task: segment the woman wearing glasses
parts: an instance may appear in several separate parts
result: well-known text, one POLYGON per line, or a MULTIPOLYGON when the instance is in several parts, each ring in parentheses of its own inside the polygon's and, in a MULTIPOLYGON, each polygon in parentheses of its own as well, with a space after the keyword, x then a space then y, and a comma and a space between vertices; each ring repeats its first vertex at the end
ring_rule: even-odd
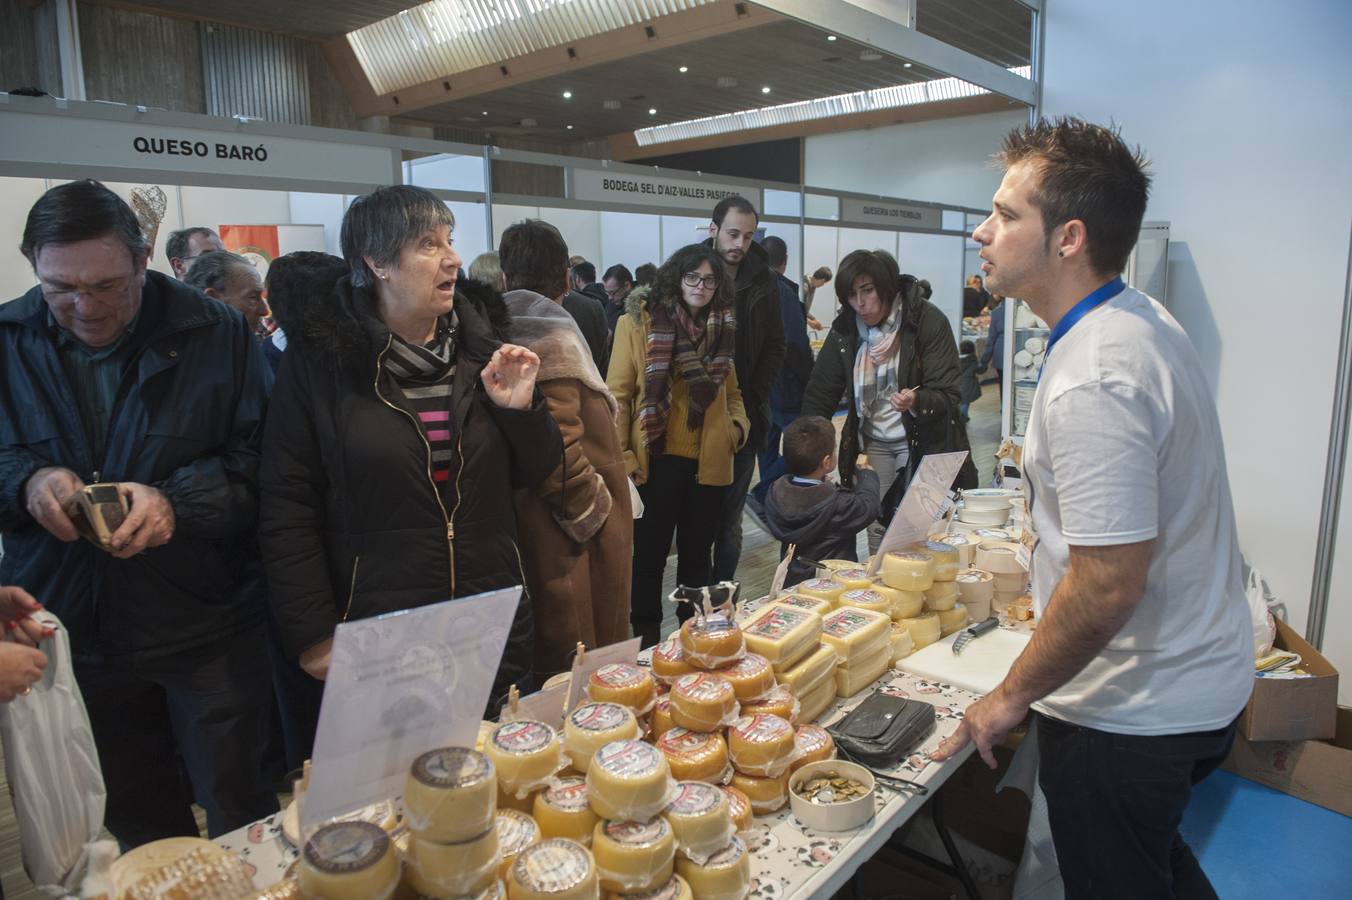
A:
POLYGON ((607 383, 619 405, 618 436, 628 471, 644 504, 644 516, 635 522, 631 622, 644 647, 658 643, 662 617, 661 588, 665 561, 675 534, 677 549, 677 584, 702 587, 710 582, 712 543, 724 491, 732 479, 734 456, 750 430, 734 369, 735 327, 732 284, 717 253, 699 244, 681 248, 661 267, 651 288, 637 288, 629 295, 626 312, 617 324, 607 383))

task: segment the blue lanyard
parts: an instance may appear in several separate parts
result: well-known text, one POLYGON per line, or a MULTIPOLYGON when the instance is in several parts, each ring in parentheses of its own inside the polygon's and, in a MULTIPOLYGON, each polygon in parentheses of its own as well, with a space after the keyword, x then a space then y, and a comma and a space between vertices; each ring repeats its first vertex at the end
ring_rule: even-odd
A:
POLYGON ((1051 331, 1046 348, 1043 362, 1044 368, 1046 360, 1050 355, 1055 344, 1081 319, 1093 309, 1116 296, 1126 287, 1120 276, 1099 287, 1072 307, 1051 331))

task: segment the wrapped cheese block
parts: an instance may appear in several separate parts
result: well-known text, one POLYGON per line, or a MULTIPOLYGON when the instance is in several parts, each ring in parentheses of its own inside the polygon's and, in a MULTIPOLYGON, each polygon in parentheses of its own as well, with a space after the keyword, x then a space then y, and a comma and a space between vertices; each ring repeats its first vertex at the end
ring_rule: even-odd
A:
POLYGON ((788 784, 789 774, 786 770, 783 774, 774 777, 758 776, 737 772, 733 774, 732 786, 743 792, 749 799, 753 812, 757 815, 764 815, 777 811, 788 802, 788 784))
POLYGON ((672 875, 676 847, 673 829, 665 818, 657 816, 647 821, 611 821, 597 823, 593 833, 592 850, 601 887, 609 891, 646 891, 666 883, 672 875))
POLYGON ((610 820, 629 820, 648 821, 665 807, 674 784, 666 758, 652 745, 636 740, 624 740, 605 745, 595 755, 586 776, 590 804, 600 818, 610 820))
POLYGON ((610 702, 589 702, 581 705, 566 717, 564 725, 564 748, 573 768, 577 771, 585 774, 596 751, 602 746, 613 741, 637 738, 640 734, 639 724, 632 710, 627 706, 610 702))
POLYGON ((909 632, 914 642, 914 649, 918 650, 937 642, 941 636, 941 628, 937 612, 927 611, 913 618, 904 619, 900 622, 909 632))
POLYGON ((672 635, 654 647, 651 658, 652 673, 659 682, 669 685, 682 675, 691 673, 694 669, 686 658, 684 649, 679 635, 672 635))
POLYGON ((795 696, 801 698, 805 692, 805 688, 809 688, 818 684, 825 673, 829 673, 837 663, 835 649, 831 646, 823 644, 814 652, 793 667, 777 675, 780 686, 788 688, 795 696))
POLYGON ((884 555, 881 568, 882 578, 885 584, 896 589, 910 591, 925 591, 933 584, 936 567, 932 556, 927 553, 915 551, 904 552, 889 552, 884 555))
POLYGON ((657 742, 657 748, 666 758, 673 777, 680 781, 726 782, 730 776, 730 760, 728 748, 721 734, 692 731, 676 725, 666 732, 657 742))
POLYGON ((778 604, 771 604, 753 614, 747 621, 743 630, 749 650, 767 658, 777 674, 790 668, 816 649, 819 643, 823 618, 804 609, 778 604))
POLYGON ((846 665, 857 656, 874 650, 879 643, 890 639, 891 619, 888 615, 867 610, 842 608, 828 615, 823 621, 821 640, 835 649, 839 662, 846 665))
POLYGON ((689 883, 694 895, 702 900, 740 900, 749 894, 752 881, 749 853, 741 840, 735 836, 727 846, 701 865, 693 860, 682 858, 677 861, 677 873, 689 883))
POLYGON ((979 622, 989 617, 994 594, 994 580, 991 573, 972 568, 961 570, 956 581, 959 590, 961 601, 967 608, 972 621, 979 622))
POLYGON ((956 547, 948 543, 935 540, 929 540, 915 544, 911 549, 920 552, 929 554, 934 559, 935 565, 934 582, 948 582, 954 580, 960 567, 960 553, 956 547))
POLYGON ((540 841, 541 835, 539 827, 529 813, 512 810, 499 809, 495 822, 501 859, 499 877, 505 880, 512 865, 521 852, 540 841))
POLYGON ((654 740, 658 739, 675 725, 671 715, 671 702, 669 694, 658 698, 655 704, 651 717, 650 737, 654 740))
POLYGON ((740 713, 744 716, 750 716, 760 714, 776 715, 791 722, 795 722, 799 712, 800 704, 796 697, 784 685, 778 685, 763 697, 742 705, 740 713))
POLYGON ((933 611, 951 610, 959 597, 959 591, 957 583, 952 581, 946 582, 935 581, 929 591, 924 592, 925 607, 933 611))
POLYGON ((384 900, 392 895, 400 880, 400 863, 389 837, 377 824, 359 821, 346 821, 321 826, 306 842, 302 852, 298 878, 301 896, 307 900, 384 900))
POLYGON ((838 599, 837 604, 838 608, 845 608, 866 609, 890 616, 891 601, 881 593, 870 589, 857 589, 844 591, 838 599))
POLYGON ((534 845, 524 850, 510 867, 506 881, 509 900, 596 900, 599 891, 596 867, 591 852, 576 842, 562 838, 554 838, 534 845))
POLYGON ((836 750, 833 738, 826 730, 815 725, 799 725, 795 733, 795 740, 800 754, 790 767, 791 772, 809 763, 836 759, 836 750))
POLYGON ((818 686, 804 696, 801 703, 800 721, 808 723, 818 720, 832 704, 836 698, 837 688, 833 670, 818 686))
POLYGON ((590 846, 593 831, 599 819, 590 807, 586 784, 583 778, 574 776, 559 779, 553 784, 537 793, 534 798, 533 816, 543 838, 564 837, 590 846))
POLYGON ((606 900, 694 900, 694 895, 688 883, 680 876, 674 873, 668 882, 650 891, 609 893, 606 900))
POLYGON ((743 703, 762 697, 775 687, 775 674, 768 660, 756 653, 747 653, 738 660, 717 670, 717 674, 728 680, 732 685, 738 701, 743 703))
POLYGON ((692 730, 710 732, 720 729, 737 717, 738 707, 735 692, 730 682, 716 673, 701 672, 684 676, 677 680, 670 693, 673 723, 692 730))
POLYGON ((798 755, 794 729, 787 719, 772 715, 759 714, 740 718, 728 728, 728 748, 735 770, 747 774, 768 777, 776 777, 786 772, 798 755))
POLYGON ((799 584, 793 589, 793 593, 808 596, 818 597, 834 604, 837 598, 846 588, 842 583, 833 579, 813 579, 799 584))
POLYGON ((892 660, 894 664, 910 655, 914 650, 914 642, 908 629, 900 623, 894 623, 892 629, 891 645, 892 649, 892 660))
POLYGON ((589 675, 587 690, 590 699, 597 702, 610 702, 629 707, 638 715, 646 714, 651 708, 655 695, 654 678, 649 670, 630 663, 612 663, 599 668, 589 675))
POLYGON ((834 572, 831 577, 832 580, 844 586, 845 590, 855 590, 869 588, 872 578, 864 568, 854 568, 834 572))
POLYGON ((945 637, 959 630, 968 624, 968 613, 966 607, 960 603, 950 610, 938 612, 941 635, 945 637))
POLYGON ((404 792, 404 810, 410 829, 426 840, 447 844, 470 840, 492 828, 496 811, 497 781, 493 765, 483 753, 462 746, 433 749, 418 756, 411 765, 404 792))
POLYGON ((892 648, 890 638, 882 644, 877 651, 868 656, 862 657, 849 667, 838 667, 835 676, 838 697, 844 698, 853 696, 871 685, 891 667, 892 648))
POLYGON ((798 594, 791 594, 778 597, 773 603, 797 608, 820 615, 824 615, 834 609, 834 604, 827 600, 821 598, 798 594))
POLYGON ((532 720, 523 720, 501 724, 491 733, 484 752, 492 762, 504 793, 515 795, 518 799, 543 785, 544 781, 564 767, 562 742, 553 728, 544 723, 532 720))
POLYGON ((410 870, 410 881, 420 893, 433 896, 471 896, 489 887, 497 880, 500 863, 500 858, 497 828, 490 826, 484 833, 468 841, 444 844, 424 840, 415 835, 409 841, 405 861, 410 870))
POLYGON ((705 670, 716 669, 735 661, 745 652, 746 648, 740 627, 725 616, 714 615, 706 617, 695 617, 687 620, 681 627, 679 636, 687 663, 696 669, 705 670))
POLYGON ((725 846, 735 833, 728 794, 714 785, 698 781, 680 782, 677 795, 664 811, 664 815, 674 831, 679 852, 689 858, 702 862, 725 846))

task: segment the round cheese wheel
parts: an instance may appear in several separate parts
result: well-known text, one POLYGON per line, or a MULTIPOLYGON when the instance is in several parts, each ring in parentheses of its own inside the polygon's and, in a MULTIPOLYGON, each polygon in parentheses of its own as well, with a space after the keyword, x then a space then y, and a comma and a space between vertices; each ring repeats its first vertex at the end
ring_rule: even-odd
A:
POLYGON ((838 581, 831 579, 813 579, 799 584, 792 590, 796 594, 816 597, 829 601, 834 605, 837 597, 846 589, 844 585, 838 581))
POLYGON ((750 716, 743 716, 728 728, 728 748, 734 767, 739 772, 766 777, 773 777, 783 774, 798 755, 794 729, 787 719, 772 715, 758 714, 750 716))
POLYGON ((585 774, 595 752, 602 746, 613 741, 639 737, 640 731, 638 722, 632 710, 627 706, 610 702, 590 702, 581 705, 566 717, 564 725, 564 749, 574 769, 585 774))
POLYGON ((869 588, 872 578, 865 569, 856 567, 852 569, 838 570, 832 574, 831 579, 843 586, 847 591, 869 588))
POLYGON ((535 795, 532 814, 543 838, 565 837, 590 846, 594 827, 599 820, 590 807, 586 782, 582 777, 573 776, 560 779, 535 795))
POLYGON ((601 887, 610 891, 650 890, 668 881, 672 875, 676 845, 674 831, 666 818, 658 816, 646 821, 618 821, 600 822, 594 827, 592 847, 601 887))
POLYGON ((994 593, 994 578, 990 572, 974 568, 967 568, 960 571, 956 580, 962 602, 970 604, 972 601, 990 603, 994 593))
POLYGON ((814 725, 799 725, 795 733, 795 740, 800 756, 791 763, 790 772, 795 771, 808 763, 836 759, 836 750, 833 738, 826 730, 814 725))
POLYGON ((689 618, 681 627, 679 637, 688 664, 696 669, 711 670, 724 666, 738 659, 747 649, 740 627, 723 615, 689 618))
POLYGON ((541 835, 538 825, 528 812, 499 809, 495 822, 501 859, 498 877, 506 879, 512 864, 521 852, 540 841, 541 835))
POLYGON ((974 546, 967 536, 958 532, 953 533, 934 536, 932 540, 946 544, 951 547, 957 552, 960 569, 972 565, 974 546))
POLYGON ((789 594, 778 598, 773 602, 777 604, 797 608, 820 615, 825 615, 835 607, 831 602, 822 598, 798 594, 789 594))
POLYGON ((730 756, 722 734, 691 731, 678 725, 665 732, 657 742, 657 747, 666 758, 673 777, 680 781, 694 781, 725 782, 729 774, 730 756))
POLYGON ((934 581, 939 582, 948 582, 954 580, 960 567, 960 555, 958 549, 950 543, 933 540, 929 540, 915 544, 913 550, 931 555, 935 562, 935 570, 934 581))
POLYGON ((720 788, 728 797, 730 814, 735 829, 739 832, 748 831, 754 823, 754 812, 751 807, 749 798, 739 789, 729 786, 724 786, 720 788))
POLYGON ((680 876, 674 873, 668 882, 650 891, 624 892, 607 894, 607 900, 694 900, 694 895, 688 883, 680 876))
POLYGON ((891 601, 881 593, 871 589, 853 589, 842 592, 837 602, 839 608, 845 608, 866 609, 884 614, 890 615, 891 601))
POLYGON ((598 895, 598 881, 596 867, 591 853, 577 842, 562 838, 556 838, 538 843, 523 850, 509 869, 506 881, 509 900, 595 900, 598 895))
POLYGON ((586 775, 590 804, 600 818, 610 820, 647 820, 658 814, 666 804, 671 785, 670 768, 664 755, 652 745, 636 740, 624 740, 605 745, 595 755, 586 775))
POLYGON ((554 729, 545 723, 532 720, 523 720, 501 724, 494 729, 485 745, 485 753, 491 761, 497 773, 498 780, 505 793, 521 796, 542 784, 545 779, 559 771, 563 766, 562 742, 554 729))
POLYGON ((926 608, 934 611, 951 610, 959 597, 959 591, 956 582, 951 581, 945 582, 936 581, 924 595, 926 608))
POLYGON ((890 639, 891 617, 871 610, 840 608, 823 619, 821 640, 835 648, 840 664, 847 664, 857 656, 875 651, 879 643, 890 639))
POLYGON ((805 693, 806 689, 819 683, 824 673, 829 673, 838 662, 834 646, 820 644, 817 650, 793 667, 777 675, 781 687, 786 688, 799 698, 805 693))
POLYGON ((800 714, 800 719, 805 722, 817 721, 835 701, 837 688, 833 670, 818 686, 804 696, 801 702, 802 706, 800 714))
POLYGON ((497 880, 500 861, 498 834, 495 827, 490 826, 482 835, 468 841, 444 844, 424 840, 415 835, 409 840, 405 861, 410 870, 410 882, 422 894, 434 896, 456 896, 473 895, 488 888, 497 880))
POLYGON ((598 668, 589 675, 587 690, 591 700, 599 702, 611 702, 626 706, 641 714, 649 712, 655 695, 654 678, 649 670, 630 663, 611 663, 598 668))
POLYGON ((675 835, 678 848, 685 856, 699 860, 706 859, 727 844, 734 834, 729 796, 717 787, 701 781, 686 781, 679 784, 677 795, 663 812, 675 835))
POLYGON ((938 616, 940 623, 941 636, 947 636, 961 629, 967 625, 969 620, 967 608, 962 604, 957 604, 952 609, 938 612, 938 616))
POLYGON ((780 604, 771 604, 758 610, 747 620, 743 629, 748 649, 766 658, 778 673, 790 668, 816 649, 819 642, 823 618, 804 609, 780 604))
POLYGON ((764 657, 754 653, 746 653, 743 657, 729 665, 718 669, 717 673, 731 683, 738 701, 743 703, 762 697, 775 687, 775 675, 770 663, 764 657))
POLYGON ((674 723, 691 730, 708 732, 717 730, 736 718, 738 705, 734 689, 729 681, 717 674, 703 672, 683 676, 676 681, 670 693, 672 718, 674 723))
POLYGON ((682 858, 677 861, 677 873, 687 881, 696 897, 718 900, 733 900, 744 897, 748 894, 751 884, 751 870, 749 853, 741 840, 735 836, 727 846, 702 864, 689 859, 682 858))
POLYGON ((938 641, 941 636, 941 628, 938 616, 935 612, 927 611, 915 617, 904 619, 900 622, 907 629, 911 636, 916 650, 922 649, 938 641))
POLYGON ((1018 575, 1025 573, 1017 558, 1018 545, 1006 542, 987 541, 979 544, 974 555, 974 563, 976 568, 998 575, 1018 575))
POLYGON ((884 555, 881 569, 883 582, 893 588, 910 591, 923 591, 929 588, 934 581, 935 567, 934 559, 930 554, 914 551, 889 552, 884 555))
POLYGON ((774 715, 792 722, 796 721, 799 710, 799 703, 797 699, 789 689, 783 685, 778 685, 763 697, 742 705, 740 713, 744 716, 750 716, 760 714, 774 715))
POLYGON ((679 635, 672 635, 657 645, 652 651, 651 664, 654 677, 660 682, 669 685, 682 675, 692 672, 693 668, 687 659, 679 635))
POLYGON ((369 822, 350 821, 322 825, 306 842, 302 851, 298 880, 301 896, 307 900, 356 900, 391 897, 400 879, 400 864, 389 837, 379 826, 369 822))
POLYGON ((497 780, 493 765, 483 753, 465 747, 447 747, 432 750, 418 756, 411 765, 403 796, 405 815, 411 829, 424 840, 449 844, 468 840, 492 828, 496 811, 497 780))
POLYGON ((919 614, 923 610, 925 598, 924 592, 903 591, 893 589, 894 601, 889 610, 889 615, 895 620, 912 617, 919 614))
POLYGON ((753 812, 757 815, 764 815, 777 811, 788 802, 788 784, 789 774, 787 770, 777 777, 758 776, 735 771, 732 781, 732 786, 743 792, 749 799, 753 812))
POLYGON ((671 714, 671 700, 669 695, 658 698, 651 715, 651 738, 655 740, 659 738, 668 731, 675 726, 671 714))

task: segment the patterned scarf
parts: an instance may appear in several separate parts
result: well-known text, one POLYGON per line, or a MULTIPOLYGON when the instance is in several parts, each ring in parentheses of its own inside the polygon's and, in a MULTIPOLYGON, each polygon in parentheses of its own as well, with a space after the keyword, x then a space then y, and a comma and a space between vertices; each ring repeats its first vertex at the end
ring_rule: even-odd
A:
POLYGON ((900 345, 903 300, 899 294, 893 303, 891 313, 877 326, 871 329, 856 314, 856 322, 860 338, 854 370, 853 384, 856 406, 861 417, 866 417, 880 396, 888 397, 898 389, 897 357, 900 345))
POLYGON ((668 303, 654 302, 649 305, 651 324, 646 343, 645 388, 643 405, 638 412, 649 453, 662 453, 671 402, 671 379, 673 367, 688 386, 690 399, 687 420, 688 428, 696 429, 702 426, 705 411, 717 396, 727 375, 733 369, 735 346, 735 316, 732 308, 706 309, 701 317, 692 317, 684 303, 678 299, 668 303))

